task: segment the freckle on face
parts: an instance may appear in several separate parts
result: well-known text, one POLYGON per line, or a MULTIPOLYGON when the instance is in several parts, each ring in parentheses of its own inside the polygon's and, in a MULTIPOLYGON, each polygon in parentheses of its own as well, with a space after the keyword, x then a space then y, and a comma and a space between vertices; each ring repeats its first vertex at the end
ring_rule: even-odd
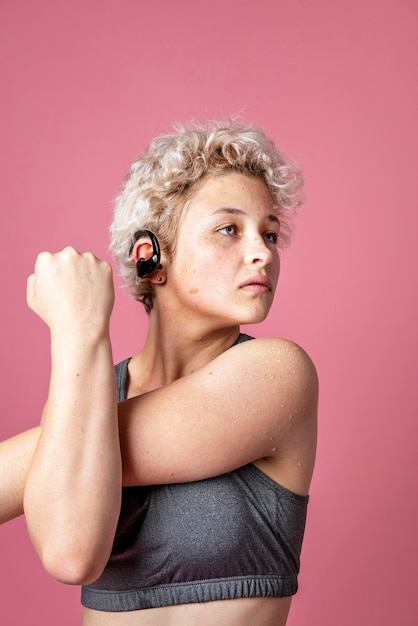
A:
POLYGON ((198 293, 199 290, 196 288, 191 289, 189 291, 190 295, 194 295, 198 293))

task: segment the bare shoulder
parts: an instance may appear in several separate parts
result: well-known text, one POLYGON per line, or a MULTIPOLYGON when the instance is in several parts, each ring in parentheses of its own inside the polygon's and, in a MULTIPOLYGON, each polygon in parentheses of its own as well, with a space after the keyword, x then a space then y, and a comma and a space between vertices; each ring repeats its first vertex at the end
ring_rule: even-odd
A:
POLYGON ((280 363, 284 364, 292 362, 304 363, 308 366, 313 366, 312 360, 304 349, 299 345, 293 341, 285 338, 273 337, 268 338, 255 338, 251 340, 243 342, 234 346, 231 350, 247 350, 252 351, 254 355, 259 354, 274 359, 276 363, 280 363))
MULTIPOLYGON (((241 381, 247 385, 252 383, 259 384, 263 382, 270 388, 276 385, 280 386, 281 392, 280 397, 282 398, 283 386, 287 386, 290 393, 298 391, 299 398, 317 393, 318 387, 318 378, 316 368, 311 358, 303 348, 291 340, 280 338, 259 338, 238 344, 215 359, 217 367, 219 366, 220 371, 227 370, 224 374, 235 377, 237 382, 241 381)), ((215 363, 206 366, 210 369, 215 363)))
POLYGON ((317 416, 318 392, 318 376, 312 360, 306 352, 297 344, 287 339, 275 338, 260 338, 238 344, 220 355, 196 374, 195 381, 199 387, 201 396, 219 400, 219 404, 228 408, 231 416, 251 415, 261 428, 267 429, 283 439, 283 425, 291 419, 294 430, 301 421, 305 426, 310 419, 315 421, 317 416))
POLYGON ((254 414, 262 414, 260 425, 268 434, 269 444, 265 448, 263 455, 253 461, 256 466, 274 480, 289 489, 302 495, 308 494, 315 464, 317 437, 318 383, 317 371, 311 357, 297 344, 286 339, 270 338, 250 341, 237 345, 234 353, 229 356, 237 359, 241 387, 246 389, 247 406, 253 406, 254 414), (250 397, 256 398, 254 405, 250 397))

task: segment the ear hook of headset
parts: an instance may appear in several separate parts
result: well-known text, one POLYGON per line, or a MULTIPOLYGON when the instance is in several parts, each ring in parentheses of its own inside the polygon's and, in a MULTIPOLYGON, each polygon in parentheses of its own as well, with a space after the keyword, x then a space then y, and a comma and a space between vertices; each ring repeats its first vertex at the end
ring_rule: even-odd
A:
MULTIPOLYGON (((147 259, 140 258, 136 263, 136 270, 138 278, 147 278, 156 270, 162 268, 160 261, 161 254, 159 242, 155 234, 151 231, 143 229, 138 231, 134 235, 135 242, 142 237, 148 237, 151 241, 153 249, 153 252, 151 257, 147 259)), ((134 244, 129 251, 131 255, 134 246, 134 244)))

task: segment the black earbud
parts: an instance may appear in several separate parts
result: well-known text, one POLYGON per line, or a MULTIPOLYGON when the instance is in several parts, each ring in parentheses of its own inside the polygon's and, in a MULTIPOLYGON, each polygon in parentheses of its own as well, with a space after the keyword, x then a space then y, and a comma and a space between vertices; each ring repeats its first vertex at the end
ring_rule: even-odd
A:
MULTIPOLYGON (((147 259, 140 258, 136 263, 136 270, 138 278, 148 278, 155 270, 163 268, 160 264, 160 258, 161 254, 158 240, 156 236, 152 231, 146 230, 139 230, 134 235, 135 242, 142 237, 148 237, 151 241, 153 249, 153 252, 151 257, 147 259)), ((133 245, 130 252, 132 253, 133 245)))

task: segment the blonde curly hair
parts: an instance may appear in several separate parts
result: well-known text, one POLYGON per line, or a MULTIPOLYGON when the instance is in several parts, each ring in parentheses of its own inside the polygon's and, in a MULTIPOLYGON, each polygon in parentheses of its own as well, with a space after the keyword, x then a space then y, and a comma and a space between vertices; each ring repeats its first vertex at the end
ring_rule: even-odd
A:
POLYGON ((120 274, 135 299, 143 303, 147 312, 151 311, 153 298, 153 285, 146 279, 139 280, 131 253, 135 232, 144 229, 152 230, 159 240, 162 250, 169 256, 174 253, 177 229, 183 210, 206 176, 216 176, 231 172, 262 178, 268 187, 281 225, 279 246, 288 242, 290 231, 288 215, 302 202, 303 177, 296 163, 277 150, 273 142, 260 129, 232 121, 213 121, 205 124, 195 123, 187 126, 175 125, 174 132, 156 137, 142 155, 135 159, 115 201, 113 221, 110 227, 110 248, 118 264, 120 274))

